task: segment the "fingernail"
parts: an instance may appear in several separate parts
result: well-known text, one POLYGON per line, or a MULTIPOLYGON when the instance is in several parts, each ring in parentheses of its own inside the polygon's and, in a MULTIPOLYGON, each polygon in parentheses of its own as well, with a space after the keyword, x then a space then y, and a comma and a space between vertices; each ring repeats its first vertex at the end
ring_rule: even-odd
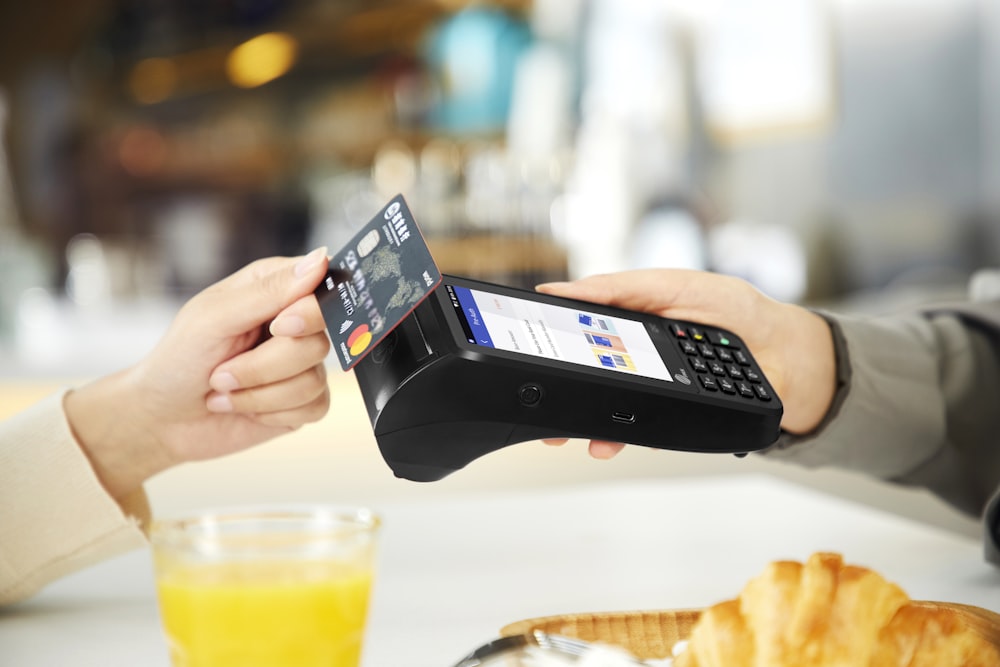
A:
POLYGON ((214 394, 207 399, 206 404, 208 410, 217 413, 225 413, 233 411, 233 406, 230 397, 225 394, 214 394))
POLYGON ((555 282, 551 282, 539 284, 535 286, 536 291, 546 289, 558 288, 567 284, 566 282, 561 282, 557 281, 555 282))
POLYGON ((315 249, 300 259, 296 264, 294 268, 295 277, 300 277, 309 272, 318 262, 326 260, 327 247, 323 246, 315 249))
POLYGON ((296 315, 284 315, 272 321, 269 327, 269 330, 272 336, 287 336, 285 337, 297 336, 305 331, 306 324, 303 317, 296 315))
POLYGON ((212 375, 209 381, 209 386, 214 390, 223 394, 231 392, 239 388, 239 381, 230 373, 223 370, 212 375))

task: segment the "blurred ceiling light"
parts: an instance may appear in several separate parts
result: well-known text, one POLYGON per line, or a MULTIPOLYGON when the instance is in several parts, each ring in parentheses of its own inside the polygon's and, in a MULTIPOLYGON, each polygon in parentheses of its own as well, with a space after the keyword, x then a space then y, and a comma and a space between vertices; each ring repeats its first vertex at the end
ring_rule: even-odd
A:
POLYGON ((226 70, 230 80, 234 85, 245 88, 252 88, 262 85, 283 75, 289 71, 296 61, 299 45, 295 38, 286 33, 275 32, 262 34, 239 45, 230 52, 226 62, 226 70))
POLYGON ((179 78, 176 64, 168 58, 157 57, 145 59, 139 62, 133 67, 129 76, 129 87, 135 100, 143 104, 155 104, 168 98, 175 92, 179 78))

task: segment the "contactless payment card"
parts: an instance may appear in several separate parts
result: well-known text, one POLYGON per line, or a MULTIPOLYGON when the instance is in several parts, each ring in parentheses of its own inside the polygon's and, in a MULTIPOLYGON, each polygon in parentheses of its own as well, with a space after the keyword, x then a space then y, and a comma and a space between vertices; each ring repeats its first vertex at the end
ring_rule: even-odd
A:
POLYGON ((403 320, 430 294, 441 281, 442 277, 403 197, 398 194, 343 248, 332 256, 324 282, 315 291, 335 352, 343 369, 348 371, 403 320))

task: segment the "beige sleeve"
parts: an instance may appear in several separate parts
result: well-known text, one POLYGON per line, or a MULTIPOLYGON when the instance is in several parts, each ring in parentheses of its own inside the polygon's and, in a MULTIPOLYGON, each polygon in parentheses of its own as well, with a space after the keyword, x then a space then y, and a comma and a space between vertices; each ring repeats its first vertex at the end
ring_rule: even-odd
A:
POLYGON ((28 597, 53 580, 106 558, 144 545, 146 541, 142 528, 149 521, 149 508, 145 494, 140 491, 121 505, 106 493, 81 449, 74 439, 62 408, 63 393, 59 393, 0 423, 0 606, 28 597))

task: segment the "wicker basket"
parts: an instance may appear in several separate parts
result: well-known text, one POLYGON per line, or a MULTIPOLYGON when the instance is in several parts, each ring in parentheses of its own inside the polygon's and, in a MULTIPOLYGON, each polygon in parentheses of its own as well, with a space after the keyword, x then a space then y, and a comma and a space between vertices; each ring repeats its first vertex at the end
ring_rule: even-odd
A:
POLYGON ((500 632, 503 637, 541 631, 545 633, 575 637, 586 641, 606 643, 624 648, 642 660, 671 658, 673 646, 682 639, 686 639, 700 614, 700 610, 664 610, 653 611, 594 613, 584 613, 543 617, 519 621, 503 627, 500 632))
MULTIPOLYGON (((592 642, 600 642, 625 648, 641 660, 658 660, 671 657, 674 644, 688 637, 701 612, 692 609, 630 612, 584 613, 542 617, 515 622, 502 628, 499 634, 506 636, 530 633, 537 630, 545 633, 569 636, 592 642)), ((1000 650, 1000 614, 978 607, 953 603, 926 601, 913 601, 915 605, 947 609, 960 618, 963 623, 1000 650)))

